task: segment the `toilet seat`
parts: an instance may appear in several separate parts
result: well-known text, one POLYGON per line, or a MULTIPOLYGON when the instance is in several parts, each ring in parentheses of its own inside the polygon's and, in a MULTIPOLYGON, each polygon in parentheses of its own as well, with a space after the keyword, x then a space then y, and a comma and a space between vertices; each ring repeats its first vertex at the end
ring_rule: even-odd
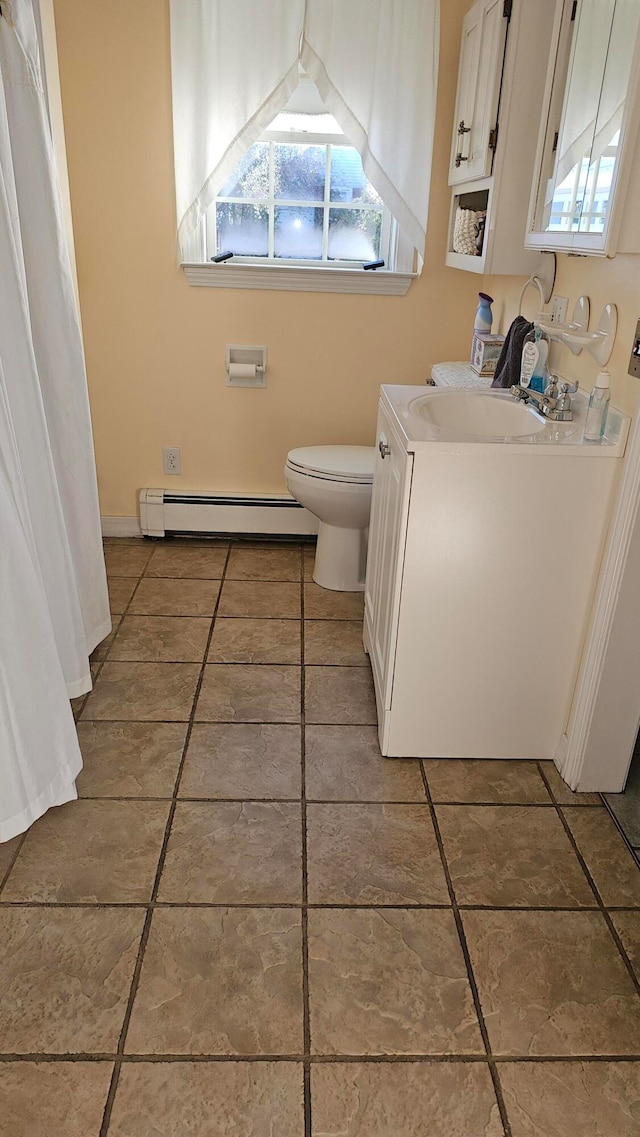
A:
POLYGON ((287 468, 305 475, 333 482, 370 485, 373 479, 374 455, 374 447, 346 445, 299 447, 289 452, 287 459, 287 468))

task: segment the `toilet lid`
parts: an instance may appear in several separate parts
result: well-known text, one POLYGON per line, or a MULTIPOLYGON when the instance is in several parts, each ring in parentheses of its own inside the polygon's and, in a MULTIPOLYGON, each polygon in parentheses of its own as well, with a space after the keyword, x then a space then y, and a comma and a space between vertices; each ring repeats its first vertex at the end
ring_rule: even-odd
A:
POLYGON ((288 453, 288 464, 300 470, 331 479, 351 481, 361 483, 371 482, 373 477, 374 459, 374 448, 365 446, 335 445, 296 448, 288 453))

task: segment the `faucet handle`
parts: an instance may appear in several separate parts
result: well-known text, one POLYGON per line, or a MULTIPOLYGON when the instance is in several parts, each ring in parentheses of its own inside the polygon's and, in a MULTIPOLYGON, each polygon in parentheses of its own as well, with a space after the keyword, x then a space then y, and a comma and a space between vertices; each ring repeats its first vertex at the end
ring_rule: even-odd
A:
POLYGON ((569 392, 570 386, 568 382, 561 382, 558 387, 558 393, 556 401, 556 412, 566 412, 570 410, 571 406, 571 400, 569 392))

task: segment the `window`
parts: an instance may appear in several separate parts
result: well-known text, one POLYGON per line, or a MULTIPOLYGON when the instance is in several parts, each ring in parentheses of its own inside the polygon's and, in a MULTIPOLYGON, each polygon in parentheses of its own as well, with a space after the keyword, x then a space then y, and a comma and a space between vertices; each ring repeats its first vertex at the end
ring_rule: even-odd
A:
POLYGON ((270 129, 247 152, 206 214, 208 259, 229 250, 238 258, 267 259, 274 263, 330 265, 348 267, 382 259, 389 265, 391 236, 395 228, 388 210, 364 173, 360 155, 336 129, 338 124, 331 120, 332 131, 319 130, 331 116, 321 115, 322 123, 313 123, 313 129, 300 129, 302 116, 282 113, 276 121, 277 129, 270 129))
POLYGON ((188 282, 197 286, 403 295, 422 268, 428 210, 438 63, 438 0, 376 0, 364 19, 364 4, 345 4, 340 0, 252 0, 171 0, 171 61, 178 256, 188 282), (303 105, 311 92, 316 105, 303 105))
POLYGON ((377 192, 366 177, 359 153, 348 141, 334 117, 327 114, 313 83, 303 74, 300 86, 284 109, 241 160, 207 212, 205 222, 206 260, 230 251, 238 262, 323 266, 352 268, 383 259, 386 267, 394 268, 398 228, 377 192))

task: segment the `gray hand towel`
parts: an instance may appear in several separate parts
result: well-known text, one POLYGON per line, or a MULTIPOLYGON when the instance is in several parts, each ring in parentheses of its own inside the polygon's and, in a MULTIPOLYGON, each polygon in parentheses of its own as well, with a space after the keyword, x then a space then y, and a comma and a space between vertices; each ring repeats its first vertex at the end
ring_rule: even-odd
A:
POLYGON ((497 363, 494 378, 491 385, 494 388, 509 388, 513 385, 519 383, 523 345, 526 337, 533 329, 534 325, 521 316, 517 316, 512 323, 507 333, 501 353, 497 363))

